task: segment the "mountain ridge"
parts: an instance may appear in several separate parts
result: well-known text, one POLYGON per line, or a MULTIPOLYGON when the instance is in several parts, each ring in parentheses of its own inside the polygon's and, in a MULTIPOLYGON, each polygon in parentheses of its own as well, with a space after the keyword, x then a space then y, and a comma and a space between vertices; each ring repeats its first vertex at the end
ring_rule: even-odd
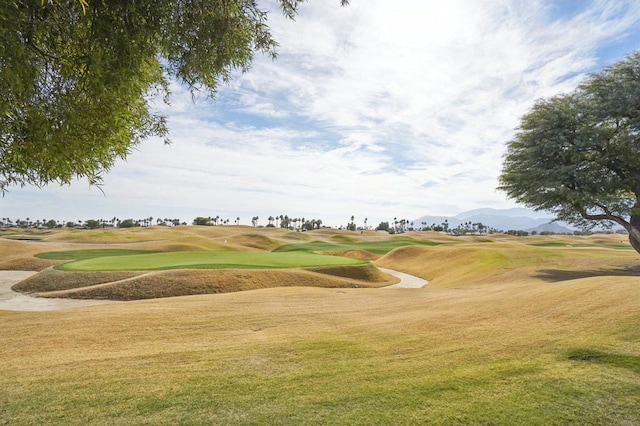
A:
POLYGON ((424 226, 440 225, 446 221, 448 223, 449 229, 453 229, 467 222, 476 223, 481 223, 485 226, 504 231, 512 230, 535 231, 539 232, 546 231, 558 233, 572 233, 575 228, 565 223, 559 222, 553 222, 554 217, 544 212, 537 212, 529 209, 521 208, 504 209, 483 208, 466 211, 453 216, 436 216, 426 215, 412 221, 414 228, 420 228, 424 226))

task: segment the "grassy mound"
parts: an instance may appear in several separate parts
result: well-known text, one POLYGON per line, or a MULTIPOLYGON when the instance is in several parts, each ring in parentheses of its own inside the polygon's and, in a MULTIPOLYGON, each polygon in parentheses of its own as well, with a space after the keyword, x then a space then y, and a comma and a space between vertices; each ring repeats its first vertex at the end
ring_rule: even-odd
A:
POLYGON ((325 254, 335 256, 340 256, 369 261, 374 261, 381 257, 379 256, 381 255, 372 253, 366 250, 346 250, 342 251, 336 250, 331 250, 327 251, 319 251, 318 254, 325 254))
POLYGON ((0 260, 0 270, 29 271, 41 271, 45 269, 60 263, 61 262, 39 259, 29 256, 27 257, 16 257, 9 259, 0 260))
POLYGON ((291 240, 305 241, 309 241, 311 238, 308 233, 296 232, 288 232, 283 237, 284 239, 291 240))
POLYGON ((42 249, 42 244, 35 242, 19 241, 0 238, 0 270, 14 270, 37 271, 43 270, 61 262, 54 260, 49 260, 34 258, 35 254, 42 249))
POLYGON ((64 272, 53 269, 47 269, 28 278, 13 286, 13 290, 24 293, 36 293, 66 290, 80 288, 117 281, 139 275, 139 273, 133 272, 64 272))
POLYGON ((243 234, 231 237, 228 242, 235 245, 263 250, 270 251, 279 246, 280 244, 275 240, 264 235, 252 233, 247 234, 243 234))
MULTIPOLYGON (((385 276, 372 265, 365 265, 337 268, 328 271, 321 267, 316 270, 191 270, 153 272, 123 279, 117 282, 72 289, 67 291, 60 291, 38 294, 42 297, 62 297, 80 299, 134 300, 160 298, 191 295, 235 292, 277 287, 303 287, 307 286, 331 288, 355 288, 377 287, 393 283, 393 279, 385 276)), ((103 273, 105 277, 109 274, 103 273)))
POLYGON ((358 280, 370 283, 378 283, 382 285, 390 285, 398 282, 397 278, 390 277, 382 272, 372 264, 359 265, 361 266, 335 266, 312 268, 308 268, 308 270, 324 274, 358 280))
POLYGON ((532 280, 559 281, 566 279, 613 275, 632 276, 637 275, 634 266, 637 254, 627 251, 611 250, 607 248, 594 248, 587 250, 579 248, 568 248, 561 250, 551 247, 537 247, 516 243, 496 243, 489 245, 454 245, 434 247, 425 247, 411 246, 399 248, 376 261, 376 265, 400 270, 429 280, 429 287, 438 286, 466 286, 489 282, 520 282, 532 280))

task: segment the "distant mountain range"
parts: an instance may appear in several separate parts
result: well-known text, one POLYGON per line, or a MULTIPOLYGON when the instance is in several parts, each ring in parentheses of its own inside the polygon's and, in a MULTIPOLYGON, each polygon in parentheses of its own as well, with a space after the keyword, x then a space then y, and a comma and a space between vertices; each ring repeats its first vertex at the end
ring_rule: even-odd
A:
POLYGON ((510 230, 518 230, 543 232, 544 231, 558 233, 572 233, 576 228, 564 223, 558 222, 551 223, 554 218, 547 213, 539 212, 523 208, 501 209, 482 208, 464 212, 452 217, 450 216, 423 216, 412 221, 415 228, 420 228, 424 221, 428 227, 433 224, 440 225, 446 220, 449 224, 449 228, 453 229, 466 222, 478 223, 479 222, 486 226, 505 231, 510 230))

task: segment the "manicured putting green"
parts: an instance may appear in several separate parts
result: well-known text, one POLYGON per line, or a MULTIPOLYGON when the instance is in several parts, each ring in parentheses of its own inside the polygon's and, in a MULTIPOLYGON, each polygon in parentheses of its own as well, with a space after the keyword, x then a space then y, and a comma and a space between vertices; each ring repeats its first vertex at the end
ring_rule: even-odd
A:
POLYGON ((320 255, 306 252, 274 253, 254 252, 206 251, 187 251, 183 252, 166 252, 126 255, 112 255, 99 257, 87 258, 66 263, 55 268, 67 271, 130 271, 153 270, 186 269, 229 269, 286 268, 355 265, 366 263, 365 261, 341 257, 320 255))

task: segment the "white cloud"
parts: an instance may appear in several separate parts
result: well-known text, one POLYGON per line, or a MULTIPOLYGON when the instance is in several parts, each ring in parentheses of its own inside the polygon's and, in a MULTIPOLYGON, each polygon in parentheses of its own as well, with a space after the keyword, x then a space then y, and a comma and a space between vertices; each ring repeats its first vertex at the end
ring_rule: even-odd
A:
MULTIPOLYGON (((566 13, 553 22, 552 11, 565 3, 515 0, 434 2, 419 0, 388 1, 380 0, 353 0, 348 8, 340 8, 337 1, 314 0, 303 4, 294 23, 281 17, 274 0, 264 3, 272 11, 269 22, 281 46, 278 60, 257 56, 251 71, 221 88, 215 102, 199 97, 195 104, 188 92, 174 84, 171 108, 157 107, 169 116, 173 145, 167 148, 158 141, 146 141, 127 163, 119 164, 105 179, 106 196, 94 204, 116 211, 171 210, 189 220, 197 214, 241 215, 245 224, 252 215, 286 214, 322 218, 327 223, 344 223, 352 215, 369 217, 371 222, 397 216, 412 218, 427 214, 453 214, 476 207, 509 207, 513 205, 495 190, 505 144, 513 134, 519 118, 537 99, 573 89, 586 72, 593 71, 599 61, 598 55, 608 44, 619 42, 640 24, 640 3, 629 1, 597 1, 586 3, 580 13, 566 13)), ((97 194, 75 187, 44 191, 63 199, 73 193, 74 201, 97 194)))

